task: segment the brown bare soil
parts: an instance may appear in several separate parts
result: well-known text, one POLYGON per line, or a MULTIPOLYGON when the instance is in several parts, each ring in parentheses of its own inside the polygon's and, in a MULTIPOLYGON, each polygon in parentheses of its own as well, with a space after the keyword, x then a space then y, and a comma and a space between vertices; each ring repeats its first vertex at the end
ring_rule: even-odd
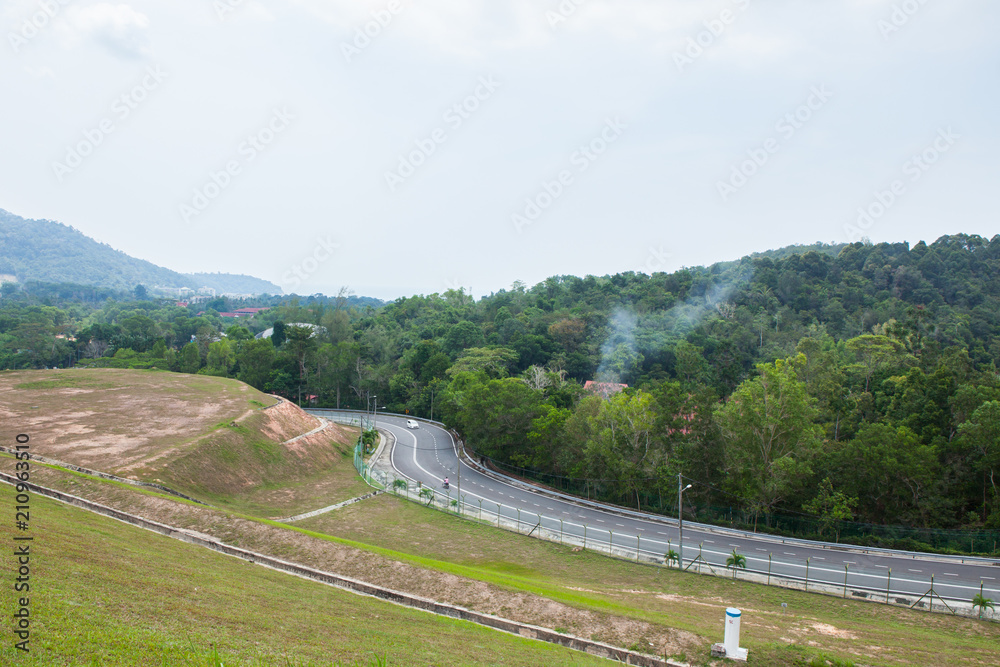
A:
POLYGON ((0 417, 13 428, 31 435, 33 450, 39 454, 79 465, 117 474, 126 473, 139 465, 168 456, 182 449, 192 440, 209 432, 220 422, 230 422, 246 416, 254 408, 275 404, 277 400, 242 383, 204 376, 178 374, 162 371, 139 371, 112 369, 65 369, 45 371, 0 372, 0 417))
POLYGON ((16 432, 29 433, 34 454, 125 477, 160 483, 207 502, 266 517, 278 518, 332 504, 364 493, 368 487, 353 474, 351 455, 357 434, 340 425, 329 423, 322 430, 291 442, 286 442, 322 426, 323 422, 282 399, 262 393, 237 380, 157 371, 105 369, 69 369, 0 373, 0 418, 16 432))

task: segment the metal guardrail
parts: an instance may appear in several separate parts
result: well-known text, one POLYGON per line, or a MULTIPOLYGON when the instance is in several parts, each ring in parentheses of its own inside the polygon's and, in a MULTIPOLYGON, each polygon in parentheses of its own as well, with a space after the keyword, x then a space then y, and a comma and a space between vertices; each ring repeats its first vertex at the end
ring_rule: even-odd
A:
MULTIPOLYGON (((995 558, 976 556, 963 556, 890 549, 881 547, 864 546, 841 542, 833 543, 803 538, 782 536, 702 523, 692 520, 685 520, 685 526, 716 534, 762 541, 771 541, 780 544, 839 551, 851 551, 866 555, 878 555, 917 558, 942 562, 968 563, 1000 566, 1000 562, 995 558)), ((534 484, 529 480, 513 477, 502 472, 480 466, 474 459, 465 462, 483 473, 498 478, 507 483, 568 502, 637 519, 677 526, 676 518, 591 500, 534 484)), ((380 414, 423 422, 437 426, 448 432, 454 433, 442 422, 396 413, 385 412, 380 414)), ((309 412, 325 413, 368 414, 361 410, 309 408, 309 412)), ((351 425, 359 425, 357 419, 351 425)))
MULTIPOLYGON (((813 565, 808 558, 801 561, 777 559, 770 552, 766 561, 756 554, 744 554, 748 567, 732 568, 724 560, 732 554, 704 549, 704 542, 697 546, 697 556, 691 557, 694 547, 686 547, 683 561, 668 557, 673 545, 667 540, 667 550, 652 547, 663 543, 650 537, 645 539, 640 535, 616 535, 612 529, 567 521, 491 501, 466 502, 466 497, 453 497, 452 491, 425 486, 420 482, 368 464, 359 444, 355 449, 354 464, 357 471, 368 484, 385 492, 426 507, 530 537, 601 553, 612 557, 637 563, 710 575, 736 578, 785 588, 926 610, 972 616, 978 615, 971 603, 972 593, 966 598, 940 595, 935 589, 933 574, 928 581, 928 591, 922 595, 892 588, 893 572, 887 569, 884 586, 875 574, 854 572, 845 567, 843 584, 834 584, 828 579, 810 578, 810 571, 830 571, 822 565, 813 565), (773 573, 774 566, 799 570, 803 574, 773 573), (626 540, 635 540, 635 545, 625 544, 626 540), (566 527, 578 529, 567 533, 566 527)), ((978 591, 1000 599, 1000 589, 982 586, 978 591)), ((985 618, 1000 620, 993 611, 987 611, 985 618)))

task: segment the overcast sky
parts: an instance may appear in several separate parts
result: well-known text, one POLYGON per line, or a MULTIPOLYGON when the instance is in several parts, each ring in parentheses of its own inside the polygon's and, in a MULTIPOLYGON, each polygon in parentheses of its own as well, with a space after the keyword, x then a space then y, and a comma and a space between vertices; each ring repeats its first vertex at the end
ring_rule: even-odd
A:
POLYGON ((22 216, 58 220, 118 249, 175 270, 250 273, 304 295, 350 287, 355 293, 385 298, 465 287, 478 297, 521 280, 531 285, 553 275, 670 271, 791 244, 856 240, 928 242, 948 233, 997 234, 999 4, 994 0, 477 0, 462 2, 395 0, 192 0, 108 2, 81 0, 3 0, 0 24, 6 35, 0 54, 0 207, 22 216))

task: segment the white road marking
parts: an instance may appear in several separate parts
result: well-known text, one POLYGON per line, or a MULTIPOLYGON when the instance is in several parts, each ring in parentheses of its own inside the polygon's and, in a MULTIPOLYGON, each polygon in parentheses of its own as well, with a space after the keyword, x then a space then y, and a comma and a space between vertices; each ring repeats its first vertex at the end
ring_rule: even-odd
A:
POLYGON ((943 572, 944 576, 959 576, 959 575, 951 573, 944 573, 943 572))
POLYGON ((918 573, 922 573, 922 570, 916 569, 908 569, 908 571, 918 573))
POLYGON ((784 552, 784 555, 787 555, 794 556, 795 554, 791 552, 784 552))

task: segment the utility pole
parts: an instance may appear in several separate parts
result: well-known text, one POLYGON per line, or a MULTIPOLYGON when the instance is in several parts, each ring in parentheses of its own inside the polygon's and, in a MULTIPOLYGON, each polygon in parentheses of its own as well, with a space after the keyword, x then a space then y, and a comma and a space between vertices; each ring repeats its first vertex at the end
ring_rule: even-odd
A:
POLYGON ((683 527, 682 504, 682 497, 683 491, 692 487, 691 483, 682 488, 682 475, 678 472, 678 517, 679 539, 679 568, 683 571, 683 527))

